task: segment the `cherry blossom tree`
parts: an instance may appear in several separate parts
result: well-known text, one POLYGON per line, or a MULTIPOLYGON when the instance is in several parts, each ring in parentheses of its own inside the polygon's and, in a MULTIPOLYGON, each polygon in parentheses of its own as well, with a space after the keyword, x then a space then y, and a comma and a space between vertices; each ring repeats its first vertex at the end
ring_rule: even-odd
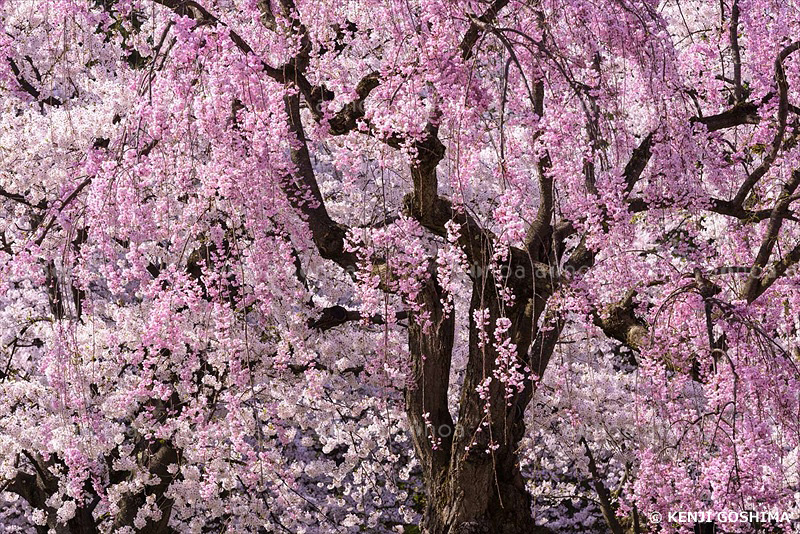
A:
POLYGON ((561 532, 674 532, 694 525, 669 522, 669 511, 780 511, 784 518, 725 523, 725 532, 792 532, 785 516, 800 518, 800 273, 800 148, 800 5, 794 0, 612 0, 349 0, 1 0, 0 50, 0 531, 48 533, 397 532, 439 534, 561 532))

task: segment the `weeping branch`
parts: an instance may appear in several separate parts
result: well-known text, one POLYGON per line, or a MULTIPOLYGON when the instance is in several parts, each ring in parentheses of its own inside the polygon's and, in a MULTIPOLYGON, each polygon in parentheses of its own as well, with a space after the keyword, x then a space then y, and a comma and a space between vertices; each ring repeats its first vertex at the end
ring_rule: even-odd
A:
POLYGON ((781 148, 786 128, 788 109, 788 86, 783 63, 788 56, 800 48, 800 41, 796 41, 782 50, 774 62, 775 78, 778 89, 779 104, 777 113, 778 127, 773 139, 770 152, 764 158, 761 164, 747 178, 741 186, 732 202, 738 205, 742 205, 750 192, 759 180, 769 171, 781 148))

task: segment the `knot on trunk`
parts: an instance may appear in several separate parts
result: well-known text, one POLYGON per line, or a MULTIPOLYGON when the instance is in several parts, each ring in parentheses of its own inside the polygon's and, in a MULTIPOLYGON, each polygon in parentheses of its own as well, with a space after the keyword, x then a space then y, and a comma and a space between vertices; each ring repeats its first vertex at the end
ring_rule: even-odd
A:
POLYGON ((636 306, 632 299, 636 296, 636 291, 630 290, 621 301, 611 305, 607 308, 605 317, 595 316, 595 323, 607 335, 621 342, 631 348, 638 350, 645 342, 647 335, 647 329, 645 324, 635 313, 636 306))

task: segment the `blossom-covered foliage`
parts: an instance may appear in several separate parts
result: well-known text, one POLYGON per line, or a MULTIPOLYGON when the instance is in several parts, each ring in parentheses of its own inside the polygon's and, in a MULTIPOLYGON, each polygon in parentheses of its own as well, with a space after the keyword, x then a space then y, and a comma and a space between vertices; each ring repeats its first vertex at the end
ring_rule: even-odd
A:
MULTIPOLYGON (((427 532, 433 534, 552 532, 672 532, 694 526, 669 520, 670 511, 776 511, 800 520, 800 108, 800 4, 794 0, 492 0, 0 0, 0 520, 0 532, 115 533, 427 532)), ((793 532, 789 521, 728 523, 723 530, 793 532)))

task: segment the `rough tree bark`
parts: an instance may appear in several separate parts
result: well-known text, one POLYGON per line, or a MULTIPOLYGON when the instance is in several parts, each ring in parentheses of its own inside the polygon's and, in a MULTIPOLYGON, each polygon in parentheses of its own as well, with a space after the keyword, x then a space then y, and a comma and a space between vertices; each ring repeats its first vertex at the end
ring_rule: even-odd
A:
POLYGON ((552 204, 551 187, 544 158, 539 172, 543 201, 528 237, 526 251, 511 247, 506 268, 497 273, 488 268, 493 236, 468 216, 452 210, 449 202, 438 195, 437 165, 444 155, 444 148, 438 140, 436 127, 429 126, 427 139, 418 146, 419 159, 411 167, 414 191, 406 201, 406 211, 434 234, 443 235, 445 223, 452 218, 462 224, 463 232, 458 242, 471 264, 472 292, 469 314, 469 355, 458 404, 458 416, 454 424, 447 398, 453 343, 453 319, 442 310, 445 298, 432 271, 417 303, 421 308, 409 327, 409 346, 413 368, 413 381, 406 393, 406 409, 412 429, 416 453, 422 465, 427 501, 422 527, 429 534, 485 533, 512 534, 538 532, 531 515, 531 500, 520 471, 517 448, 525 432, 524 414, 534 392, 531 371, 541 377, 553 350, 562 325, 553 324, 539 331, 537 326, 553 287, 548 275, 552 253, 552 204), (494 333, 497 320, 502 317, 512 324, 506 334, 511 341, 517 361, 527 368, 521 389, 515 390, 502 383, 494 374, 499 364, 494 333), (514 297, 511 304, 502 301, 499 288, 509 289, 514 297), (486 320, 485 328, 476 322, 476 312, 482 312, 486 320))
MULTIPOLYGON (((508 332, 518 360, 537 375, 541 375, 552 353, 561 325, 557 323, 538 331, 536 326, 550 292, 550 287, 542 283, 537 290, 531 257, 519 250, 512 252, 511 268, 499 285, 511 287, 516 299, 512 305, 504 304, 498 295, 498 279, 481 269, 482 257, 473 255, 471 259, 479 263, 473 280, 469 328, 469 356, 458 404, 458 416, 454 424, 447 401, 453 334, 453 318, 444 315, 442 304, 444 296, 432 276, 418 302, 422 315, 430 319, 427 329, 412 319, 409 330, 409 344, 413 365, 413 384, 406 393, 407 411, 413 434, 416 453, 422 465, 427 498, 422 528, 425 533, 436 534, 487 533, 512 534, 547 531, 535 526, 531 513, 531 500, 520 471, 517 448, 525 432, 524 412, 534 393, 534 385, 528 372, 521 389, 507 397, 507 387, 493 376, 498 364, 497 350, 492 343, 496 320, 502 316, 512 321, 508 332), (483 310, 489 322, 483 333, 489 341, 481 344, 481 329, 475 318, 475 311, 483 310), (491 377, 482 397, 478 387, 491 377)), ((424 223, 432 222, 420 216, 424 223)))

